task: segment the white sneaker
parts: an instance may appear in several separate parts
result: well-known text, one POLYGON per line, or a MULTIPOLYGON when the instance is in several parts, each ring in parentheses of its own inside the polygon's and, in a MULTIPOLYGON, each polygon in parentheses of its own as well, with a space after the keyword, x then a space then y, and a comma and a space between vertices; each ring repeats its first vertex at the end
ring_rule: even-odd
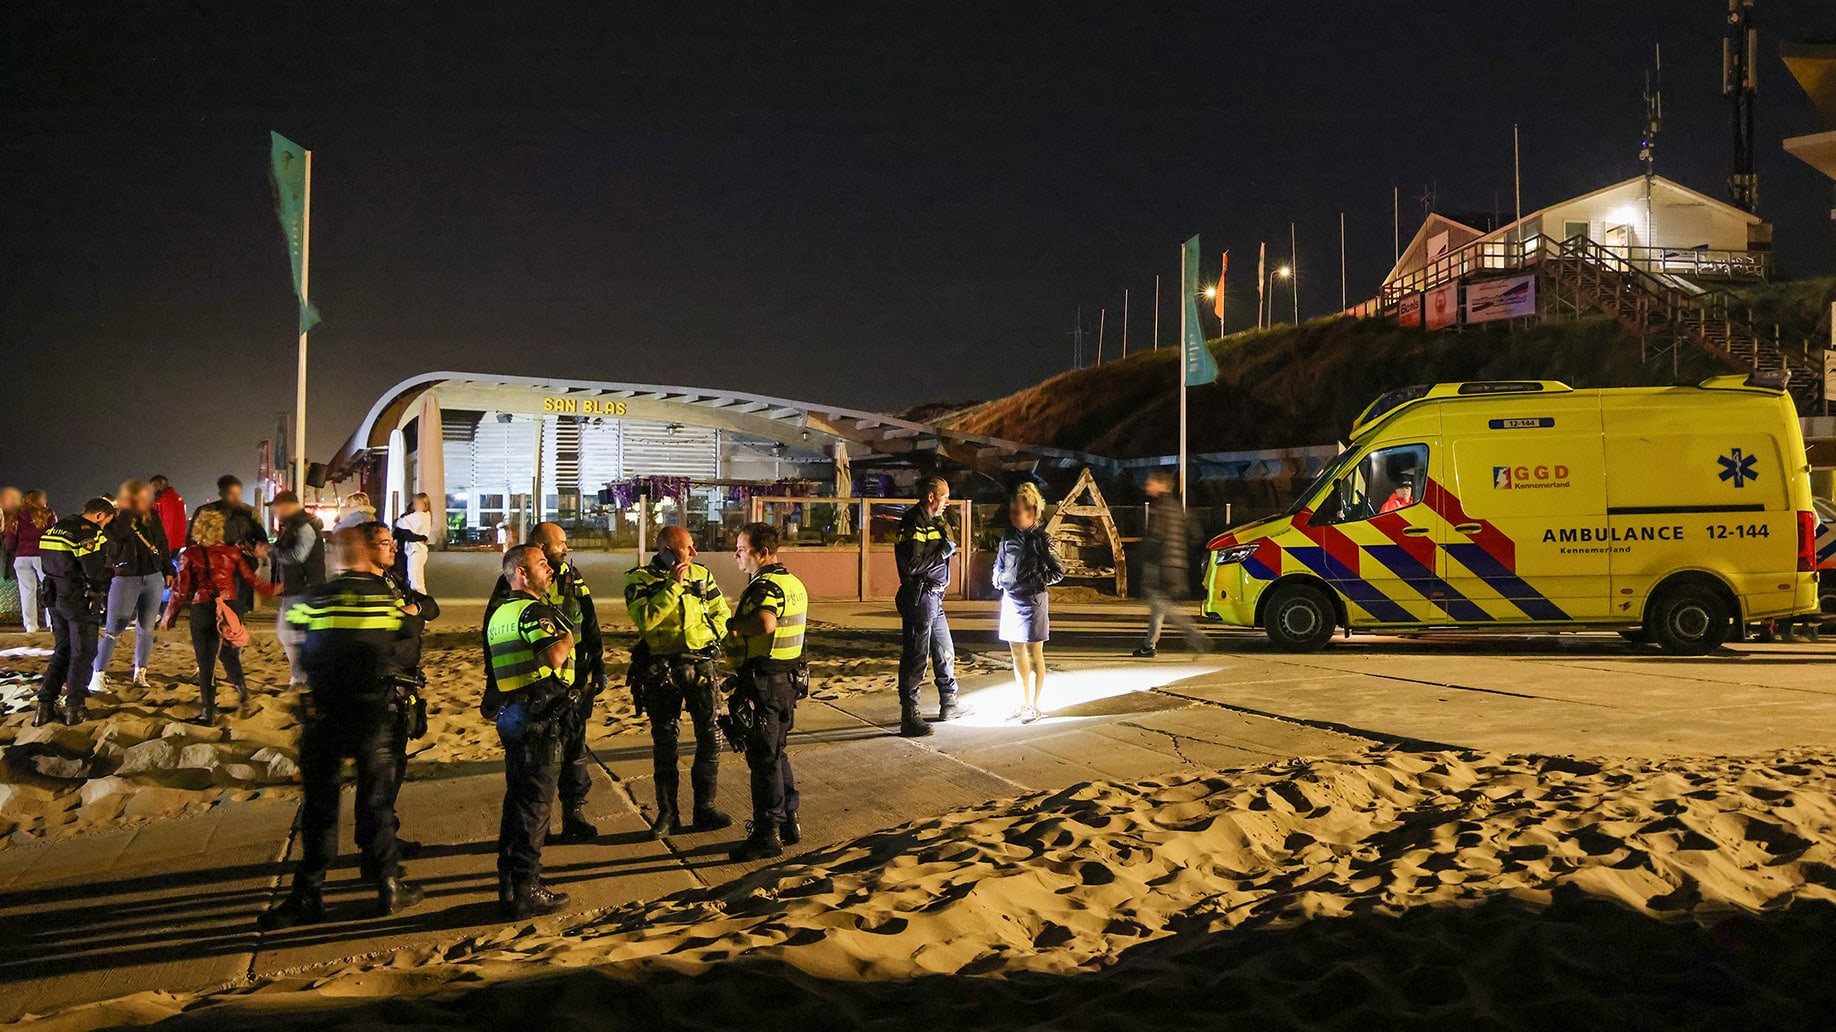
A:
POLYGON ((1039 720, 1042 716, 1041 712, 1035 707, 1028 706, 1020 719, 1022 724, 1029 724, 1039 720))
POLYGON ((107 691, 108 687, 107 681, 103 672, 93 672, 87 688, 87 693, 92 695, 101 693, 107 691))
POLYGON ((146 668, 135 668, 131 682, 133 686, 143 688, 150 688, 151 686, 147 678, 146 672, 146 668))

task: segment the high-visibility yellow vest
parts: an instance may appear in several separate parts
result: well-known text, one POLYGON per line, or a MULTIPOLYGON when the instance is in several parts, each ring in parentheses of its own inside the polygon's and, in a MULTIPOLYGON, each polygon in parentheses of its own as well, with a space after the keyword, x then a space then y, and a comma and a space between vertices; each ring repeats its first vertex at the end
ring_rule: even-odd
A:
POLYGON ((491 615, 486 634, 492 672, 499 692, 510 693, 552 676, 568 687, 574 684, 574 660, 571 648, 561 668, 548 667, 538 654, 536 646, 567 632, 564 620, 550 607, 543 605, 534 613, 528 611, 539 603, 528 596, 517 596, 504 603, 491 615))
POLYGON ((808 614, 808 595, 803 583, 778 563, 760 570, 742 597, 739 616, 743 617, 768 609, 777 615, 777 625, 774 634, 745 637, 746 661, 765 660, 789 662, 801 659, 808 614))
POLYGON ((731 611, 710 571, 700 564, 691 564, 686 580, 679 585, 668 573, 647 565, 630 570, 626 576, 625 594, 628 613, 653 655, 664 656, 701 651, 717 644, 724 632, 731 611))

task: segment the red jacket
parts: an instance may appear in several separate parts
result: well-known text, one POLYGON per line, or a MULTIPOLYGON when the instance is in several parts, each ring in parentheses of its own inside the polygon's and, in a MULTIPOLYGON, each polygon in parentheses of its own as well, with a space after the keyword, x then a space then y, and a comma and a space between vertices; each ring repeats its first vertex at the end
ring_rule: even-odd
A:
POLYGON ((153 503, 153 511, 159 520, 166 535, 166 539, 170 547, 176 550, 187 542, 188 516, 184 501, 176 488, 168 487, 156 496, 153 503))
POLYGON ((41 552, 39 543, 42 536, 59 519, 50 509, 23 507, 6 523, 3 545, 5 554, 11 558, 40 556, 41 552))
POLYGON ((219 597, 233 601, 237 594, 237 578, 246 579, 262 596, 273 597, 279 593, 279 586, 259 579, 239 548, 227 545, 203 546, 187 545, 181 553, 177 576, 169 600, 167 614, 169 618, 176 615, 179 606, 186 603, 211 603, 219 597))

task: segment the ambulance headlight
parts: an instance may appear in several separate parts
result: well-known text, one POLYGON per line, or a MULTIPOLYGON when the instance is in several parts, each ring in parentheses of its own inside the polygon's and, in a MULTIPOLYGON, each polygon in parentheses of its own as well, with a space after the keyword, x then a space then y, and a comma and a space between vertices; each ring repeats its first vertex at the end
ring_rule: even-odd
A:
POLYGON ((1216 550, 1216 561, 1219 566, 1239 564, 1253 556, 1260 546, 1260 542, 1254 542, 1227 546, 1216 550))

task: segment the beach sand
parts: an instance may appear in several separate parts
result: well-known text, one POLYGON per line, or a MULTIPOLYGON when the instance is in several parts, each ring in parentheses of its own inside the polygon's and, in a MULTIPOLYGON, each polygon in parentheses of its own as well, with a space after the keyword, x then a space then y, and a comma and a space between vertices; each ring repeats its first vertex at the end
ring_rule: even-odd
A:
POLYGON ((719 886, 625 907, 542 933, 526 926, 195 997, 149 993, 61 1013, 42 1027, 77 1029, 168 1020, 176 1029, 521 1027, 1000 1028, 1183 1029, 1228 1026, 1351 1030, 1405 1027, 1807 1027, 1824 1024, 1834 991, 1821 962, 1836 921, 1836 756, 1798 752, 1755 758, 1611 763, 1465 752, 1380 751, 1350 760, 1296 760, 1190 776, 1089 784, 978 806, 862 837, 719 886))

